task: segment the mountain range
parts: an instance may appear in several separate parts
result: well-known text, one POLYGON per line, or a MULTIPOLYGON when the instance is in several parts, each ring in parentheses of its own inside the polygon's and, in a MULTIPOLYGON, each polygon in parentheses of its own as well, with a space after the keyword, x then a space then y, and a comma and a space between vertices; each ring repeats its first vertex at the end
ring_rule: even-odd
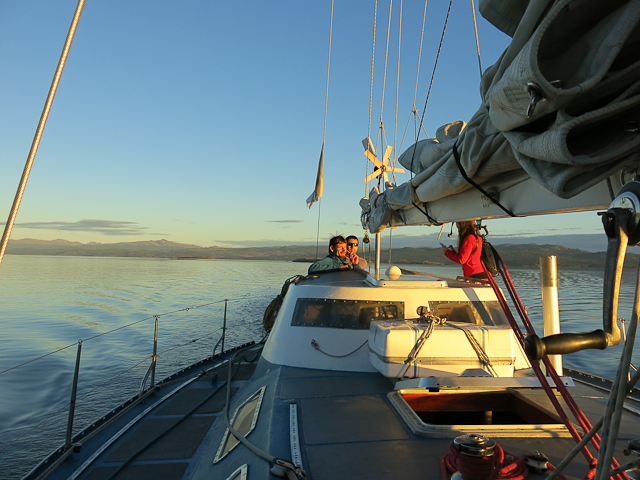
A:
MULTIPOLYGON (((178 243, 166 240, 155 240, 107 244, 91 242, 86 244, 59 239, 51 240, 22 239, 9 241, 7 254, 21 255, 86 256, 115 257, 134 257, 188 259, 270 260, 312 262, 316 257, 316 247, 307 245, 292 245, 288 246, 232 248, 212 246, 207 247, 178 243)), ((604 269, 606 252, 592 252, 556 245, 520 244, 503 244, 495 246, 509 268, 537 268, 540 256, 556 255, 559 269, 604 269)), ((448 265, 452 263, 443 256, 440 248, 424 247, 404 247, 391 249, 391 261, 395 264, 417 264, 448 265)), ((626 265, 631 266, 638 265, 639 255, 634 253, 627 253, 626 265)), ((367 258, 373 258, 374 252, 373 248, 360 253, 367 258)), ((389 254, 387 249, 382 255, 384 265, 388 264, 389 254)), ((326 254, 326 246, 321 246, 318 256, 322 259, 326 254)))

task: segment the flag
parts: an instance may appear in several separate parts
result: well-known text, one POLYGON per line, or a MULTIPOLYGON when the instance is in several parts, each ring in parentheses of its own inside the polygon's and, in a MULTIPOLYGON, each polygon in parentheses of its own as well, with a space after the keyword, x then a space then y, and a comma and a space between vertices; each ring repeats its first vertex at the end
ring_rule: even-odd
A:
POLYGON ((322 197, 323 189, 324 163, 324 143, 323 143, 319 161, 316 183, 315 188, 311 195, 310 195, 306 201, 308 208, 311 208, 312 205, 322 197))

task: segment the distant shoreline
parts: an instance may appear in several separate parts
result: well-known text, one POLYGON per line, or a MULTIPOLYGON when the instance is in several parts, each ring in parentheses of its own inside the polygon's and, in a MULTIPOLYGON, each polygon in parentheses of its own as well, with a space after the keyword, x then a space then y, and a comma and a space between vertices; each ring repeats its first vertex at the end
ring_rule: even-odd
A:
MULTIPOLYGON (((227 259, 234 260, 263 260, 286 261, 301 263, 311 263, 315 261, 317 246, 296 245, 275 247, 246 247, 242 248, 206 247, 177 243, 164 240, 107 244, 70 242, 65 240, 44 241, 40 240, 24 239, 10 241, 6 253, 12 255, 35 255, 158 258, 182 260, 227 259)), ((509 268, 538 268, 539 258, 543 256, 556 255, 560 269, 604 269, 606 252, 588 252, 556 245, 516 244, 494 245, 509 268)), ((424 247, 393 248, 391 256, 393 264, 414 264, 447 265, 452 264, 443 256, 440 248, 424 247)), ((633 253, 627 253, 627 265, 637 265, 640 255, 633 253)))

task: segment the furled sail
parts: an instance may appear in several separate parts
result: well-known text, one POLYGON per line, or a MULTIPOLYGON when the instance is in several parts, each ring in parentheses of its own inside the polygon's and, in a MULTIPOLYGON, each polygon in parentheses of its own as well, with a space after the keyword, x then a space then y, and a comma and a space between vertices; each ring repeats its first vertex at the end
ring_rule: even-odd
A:
POLYGON ((480 1, 480 11, 489 22, 512 37, 512 42, 497 63, 484 72, 481 82, 482 104, 468 123, 456 122, 440 128, 435 139, 421 140, 404 151, 398 161, 413 174, 410 181, 398 186, 391 186, 381 193, 374 189, 368 199, 363 199, 363 225, 372 232, 403 224, 429 224, 468 218, 493 218, 501 216, 538 214, 547 211, 564 211, 604 208, 627 178, 635 179, 640 162, 640 2, 636 0, 532 0, 528 2, 506 2, 499 0, 480 1))

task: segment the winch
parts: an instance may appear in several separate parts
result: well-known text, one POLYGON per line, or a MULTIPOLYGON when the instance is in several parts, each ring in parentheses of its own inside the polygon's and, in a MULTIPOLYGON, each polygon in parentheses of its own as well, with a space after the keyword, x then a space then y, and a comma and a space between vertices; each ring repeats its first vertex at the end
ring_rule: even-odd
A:
POLYGON ((454 439, 453 443, 456 450, 465 455, 473 457, 489 457, 494 455, 494 451, 496 444, 496 442, 482 435, 476 434, 469 434, 465 435, 459 436, 454 439))

